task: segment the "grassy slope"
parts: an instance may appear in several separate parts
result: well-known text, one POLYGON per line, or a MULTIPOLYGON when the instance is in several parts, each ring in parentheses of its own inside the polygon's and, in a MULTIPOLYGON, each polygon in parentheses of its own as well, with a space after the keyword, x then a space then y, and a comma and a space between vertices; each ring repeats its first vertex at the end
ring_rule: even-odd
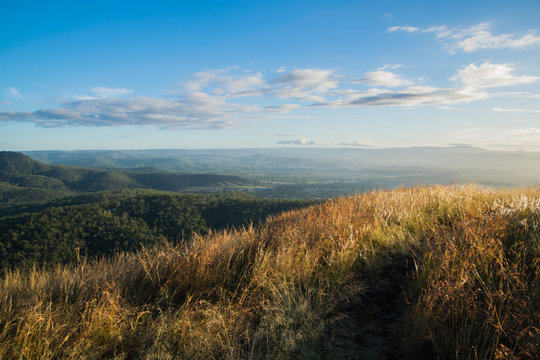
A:
POLYGON ((122 255, 110 260, 47 272, 36 270, 30 274, 10 273, 0 282, 0 358, 136 358, 159 359, 182 358, 249 358, 258 359, 337 358, 344 355, 329 347, 328 322, 346 298, 351 285, 368 275, 376 275, 396 258, 414 258, 417 266, 410 279, 407 310, 395 327, 398 332, 393 348, 403 358, 496 358, 535 359, 540 357, 540 272, 539 255, 540 191, 532 189, 516 192, 498 192, 470 186, 420 188, 371 193, 337 200, 273 217, 261 227, 216 233, 197 238, 189 245, 122 255))

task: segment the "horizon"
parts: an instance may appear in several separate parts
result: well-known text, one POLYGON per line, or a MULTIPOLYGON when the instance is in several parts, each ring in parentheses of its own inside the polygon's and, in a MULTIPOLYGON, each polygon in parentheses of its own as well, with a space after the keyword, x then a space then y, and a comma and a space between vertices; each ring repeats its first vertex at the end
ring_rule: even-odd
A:
POLYGON ((61 149, 11 150, 0 150, 0 151, 25 153, 28 152, 86 152, 94 152, 135 151, 168 151, 172 150, 187 151, 208 151, 231 150, 318 150, 389 150, 412 149, 443 149, 464 148, 481 150, 491 152, 506 152, 511 153, 515 152, 540 153, 540 150, 535 150, 513 149, 509 150, 489 149, 478 146, 468 145, 442 145, 438 146, 434 145, 428 145, 424 146, 420 145, 410 145, 412 146, 389 147, 349 147, 345 146, 323 147, 295 147, 291 146, 277 147, 242 147, 188 148, 101 148, 67 149, 61 149))
POLYGON ((540 2, 531 0, 434 3, 426 1, 366 3, 351 0, 334 2, 297 0, 285 2, 253 2, 237 1, 140 3, 127 1, 80 3, 61 1, 6 4, 0 18, 0 150, 13 151, 135 150, 174 149, 284 149, 289 148, 368 149, 469 146, 486 150, 540 152, 540 71, 537 60, 540 56, 540 2))

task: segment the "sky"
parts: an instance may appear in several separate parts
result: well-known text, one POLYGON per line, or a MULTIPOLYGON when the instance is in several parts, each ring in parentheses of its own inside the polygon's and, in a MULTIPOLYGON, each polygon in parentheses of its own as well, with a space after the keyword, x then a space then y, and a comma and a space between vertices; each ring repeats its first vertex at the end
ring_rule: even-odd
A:
POLYGON ((3 0, 0 6, 0 150, 159 149, 314 147, 384 148, 389 147, 470 145, 487 149, 540 151, 540 0, 520 1, 386 1, 277 1, 19 1, 3 0))

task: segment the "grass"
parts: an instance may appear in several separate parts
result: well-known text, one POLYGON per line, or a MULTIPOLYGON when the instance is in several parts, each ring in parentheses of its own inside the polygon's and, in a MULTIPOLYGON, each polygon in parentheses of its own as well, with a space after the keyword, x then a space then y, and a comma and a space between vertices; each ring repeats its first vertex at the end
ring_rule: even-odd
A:
POLYGON ((400 341, 393 344, 400 358, 457 359, 540 359, 540 191, 534 188, 518 191, 498 191, 472 186, 440 186, 374 192, 330 201, 304 209, 287 212, 270 218, 261 226, 213 233, 195 237, 189 244, 144 250, 134 254, 119 254, 111 259, 56 268, 52 270, 35 269, 27 273, 9 272, 0 281, 0 359, 311 359, 336 357, 329 346, 329 319, 334 316, 349 287, 365 274, 376 274, 395 257, 414 259, 416 265, 406 292, 407 308, 396 327, 400 341))

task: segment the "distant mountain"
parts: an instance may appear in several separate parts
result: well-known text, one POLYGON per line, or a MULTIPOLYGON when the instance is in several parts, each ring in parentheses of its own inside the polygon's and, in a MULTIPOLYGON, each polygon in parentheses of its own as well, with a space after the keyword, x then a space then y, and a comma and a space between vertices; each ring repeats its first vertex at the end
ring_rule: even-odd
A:
POLYGON ((193 188, 208 188, 241 185, 245 185, 248 181, 238 176, 228 175, 202 174, 182 174, 151 168, 146 168, 132 171, 122 170, 110 170, 94 169, 62 165, 50 165, 39 162, 22 153, 10 152, 0 152, 0 203, 47 200, 62 196, 71 195, 77 192, 90 192, 108 190, 118 190, 128 188, 136 188, 173 191, 183 191, 193 188))
POLYGON ((222 149, 176 150, 52 151, 25 152, 31 157, 47 163, 97 167, 98 168, 124 168, 151 167, 169 170, 191 172, 229 173, 240 174, 244 173, 303 175, 309 175, 342 178, 371 176, 376 173, 383 177, 407 174, 421 174, 421 180, 426 172, 436 177, 443 176, 450 181, 481 181, 497 182, 522 186, 540 182, 540 153, 519 151, 491 151, 469 146, 454 146, 452 147, 421 147, 377 149, 325 148, 222 149))

